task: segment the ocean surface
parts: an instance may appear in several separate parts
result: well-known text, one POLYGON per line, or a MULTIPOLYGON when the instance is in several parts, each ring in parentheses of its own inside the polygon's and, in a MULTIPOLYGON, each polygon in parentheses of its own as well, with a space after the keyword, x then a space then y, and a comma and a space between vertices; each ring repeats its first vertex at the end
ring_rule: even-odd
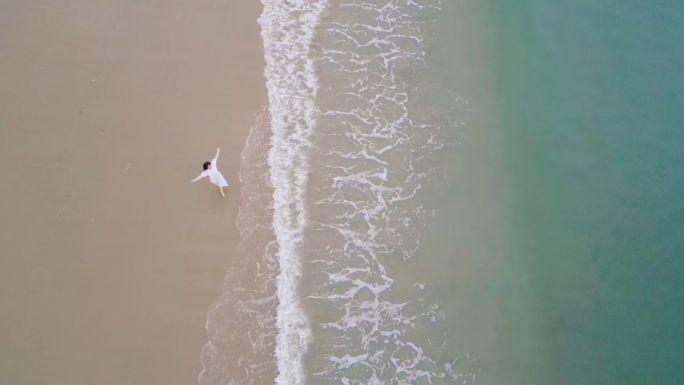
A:
POLYGON ((242 202, 237 222, 243 239, 236 249, 242 263, 229 270, 220 299, 208 312, 207 327, 209 341, 203 351, 200 384, 574 384, 684 384, 682 317, 684 313, 684 90, 684 7, 676 1, 603 1, 405 0, 401 1, 263 0, 261 24, 268 104, 257 117, 242 155, 241 178, 242 202))

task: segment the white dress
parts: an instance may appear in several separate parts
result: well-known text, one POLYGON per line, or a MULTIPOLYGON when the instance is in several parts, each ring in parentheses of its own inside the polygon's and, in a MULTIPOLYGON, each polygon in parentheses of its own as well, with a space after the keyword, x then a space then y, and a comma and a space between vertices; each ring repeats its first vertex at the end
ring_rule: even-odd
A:
POLYGON ((211 160, 212 167, 206 170, 201 173, 201 177, 209 177, 210 182, 220 187, 227 187, 228 183, 224 177, 217 168, 216 159, 211 160))

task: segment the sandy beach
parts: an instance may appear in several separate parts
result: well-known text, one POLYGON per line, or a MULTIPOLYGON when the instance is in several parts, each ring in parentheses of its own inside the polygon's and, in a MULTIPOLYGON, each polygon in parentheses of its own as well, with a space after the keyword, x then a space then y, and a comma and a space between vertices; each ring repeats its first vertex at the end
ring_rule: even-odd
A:
POLYGON ((254 1, 160 1, 136 3, 121 0, 99 1, 24 2, 11 0, 0 4, 0 174, 1 252, 0 263, 0 383, 17 385, 142 384, 194 384, 200 369, 200 352, 206 341, 205 324, 207 310, 219 294, 220 283, 232 261, 231 251, 237 239, 234 221, 240 199, 237 178, 242 147, 255 115, 265 102, 262 49, 257 22, 261 5, 254 1), (201 172, 201 163, 212 157, 217 146, 222 148, 219 166, 231 185, 224 200, 206 180, 193 184, 189 181, 201 172))

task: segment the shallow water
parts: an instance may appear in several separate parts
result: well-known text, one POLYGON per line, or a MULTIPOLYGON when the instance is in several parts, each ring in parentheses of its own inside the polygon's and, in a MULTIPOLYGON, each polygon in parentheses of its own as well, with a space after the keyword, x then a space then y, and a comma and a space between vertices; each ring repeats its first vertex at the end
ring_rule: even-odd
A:
POLYGON ((230 273, 221 302, 210 312, 208 327, 212 338, 203 355, 202 384, 229 383, 238 370, 241 383, 324 384, 605 384, 681 383, 683 372, 677 364, 684 343, 677 327, 682 311, 682 256, 684 239, 682 106, 683 14, 675 2, 633 3, 463 1, 266 1, 261 21, 270 104, 256 125, 243 157, 243 204, 239 221, 245 239, 239 250, 250 255, 250 263, 230 273), (231 346, 241 340, 240 354, 231 346), (245 315, 235 322, 233 311, 245 315))

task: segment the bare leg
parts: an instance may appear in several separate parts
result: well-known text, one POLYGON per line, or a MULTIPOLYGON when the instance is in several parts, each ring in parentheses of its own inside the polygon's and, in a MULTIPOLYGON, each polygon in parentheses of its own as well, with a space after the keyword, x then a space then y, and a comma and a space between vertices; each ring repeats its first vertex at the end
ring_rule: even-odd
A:
POLYGON ((221 192, 222 197, 225 197, 225 194, 222 186, 219 186, 220 194, 221 192))

